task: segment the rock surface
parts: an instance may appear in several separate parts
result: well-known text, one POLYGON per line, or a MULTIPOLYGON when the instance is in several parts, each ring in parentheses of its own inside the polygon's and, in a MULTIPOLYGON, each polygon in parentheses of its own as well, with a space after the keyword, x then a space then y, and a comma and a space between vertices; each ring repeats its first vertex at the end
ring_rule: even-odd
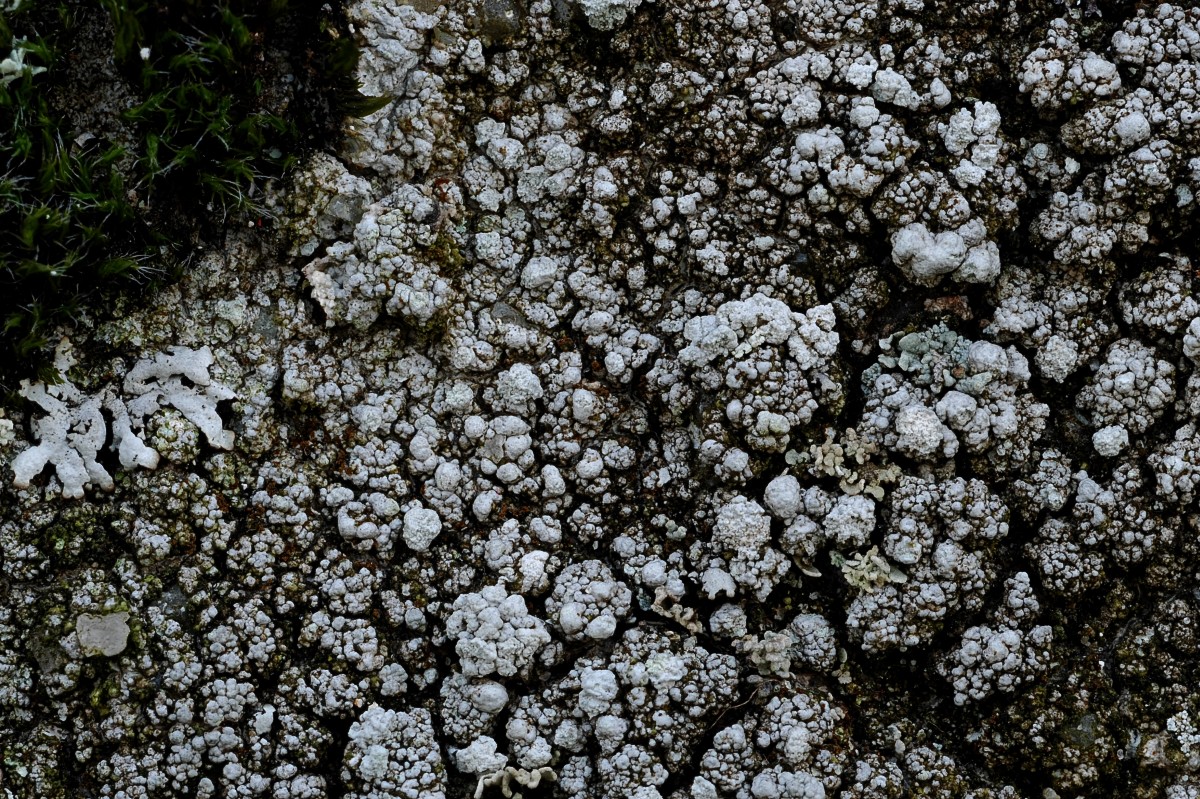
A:
POLYGON ((503 794, 600 799, 1191 797, 1200 793, 1200 598, 1200 392, 1195 193, 1200 190, 1200 10, 1163 4, 974 3, 795 0, 391 3, 363 0, 350 6, 364 90, 393 102, 348 126, 337 150, 312 156, 277 197, 279 231, 234 229, 177 284, 133 307, 62 330, 67 383, 29 383, 3 403, 0 454, 12 469, 0 483, 0 732, 5 788, 17 796, 430 799, 503 794))

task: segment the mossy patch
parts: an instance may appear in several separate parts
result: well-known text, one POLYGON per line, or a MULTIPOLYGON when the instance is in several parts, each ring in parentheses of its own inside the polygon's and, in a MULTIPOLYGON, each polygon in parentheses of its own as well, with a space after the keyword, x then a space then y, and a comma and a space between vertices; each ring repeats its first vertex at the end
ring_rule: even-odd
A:
POLYGON ((362 96, 353 77, 358 55, 339 4, 311 0, 217 0, 101 0, 28 0, 0 12, 0 48, 7 55, 0 83, 0 386, 11 392, 20 378, 55 379, 49 353, 56 326, 104 316, 122 294, 158 287, 186 269, 196 246, 217 243, 229 225, 270 227, 276 188, 303 153, 338 137, 342 118, 373 112, 387 100, 362 96))

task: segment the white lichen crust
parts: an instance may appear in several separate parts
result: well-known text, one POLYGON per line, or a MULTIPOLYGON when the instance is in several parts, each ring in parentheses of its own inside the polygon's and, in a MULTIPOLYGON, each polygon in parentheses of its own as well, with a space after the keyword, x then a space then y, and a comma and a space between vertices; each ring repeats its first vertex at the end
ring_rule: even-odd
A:
MULTIPOLYGON (((462 0, 455 2, 356 0, 324 35, 360 55, 351 84, 389 102, 304 159, 287 183, 260 188, 279 225, 231 225, 175 285, 58 331, 60 382, 29 380, 0 398, 0 454, 13 473, 0 482, 0 777, 12 797, 311 799, 567 798, 572 799, 996 799, 1090 797, 1185 799, 1200 793, 1200 596, 1200 271, 1196 268, 1200 179, 1200 9, 1163 3, 903 0, 462 0)), ((314 41, 293 81, 263 91, 295 109, 330 43, 314 41)), ((97 55, 64 55, 71 68, 45 100, 56 109, 97 55)), ((8 7, 5 26, 35 18, 8 7)))

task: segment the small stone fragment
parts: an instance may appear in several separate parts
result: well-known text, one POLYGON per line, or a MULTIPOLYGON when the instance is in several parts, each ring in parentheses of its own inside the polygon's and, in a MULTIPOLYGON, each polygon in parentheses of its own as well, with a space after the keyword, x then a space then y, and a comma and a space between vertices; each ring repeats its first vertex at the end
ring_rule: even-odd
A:
POLYGON ((127 645, 130 629, 127 623, 129 616, 129 612, 119 612, 103 615, 81 614, 76 621, 76 634, 81 649, 85 656, 94 656, 113 657, 124 651, 127 645))

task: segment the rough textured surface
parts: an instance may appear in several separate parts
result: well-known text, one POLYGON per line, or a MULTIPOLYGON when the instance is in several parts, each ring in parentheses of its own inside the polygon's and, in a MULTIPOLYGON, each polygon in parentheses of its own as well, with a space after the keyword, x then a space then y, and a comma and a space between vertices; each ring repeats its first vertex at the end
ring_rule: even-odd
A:
POLYGON ((484 797, 504 794, 601 799, 1196 797, 1200 791, 1200 599, 1200 393, 1195 208, 1200 181, 1200 11, 1171 5, 793 1, 364 3, 351 6, 364 90, 394 101, 349 127, 341 149, 313 157, 277 204, 287 235, 231 230, 224 250, 202 254, 185 280, 145 305, 63 332, 67 383, 25 385, 0 417, 0 451, 13 471, 0 483, 0 769, 14 797, 484 797))

